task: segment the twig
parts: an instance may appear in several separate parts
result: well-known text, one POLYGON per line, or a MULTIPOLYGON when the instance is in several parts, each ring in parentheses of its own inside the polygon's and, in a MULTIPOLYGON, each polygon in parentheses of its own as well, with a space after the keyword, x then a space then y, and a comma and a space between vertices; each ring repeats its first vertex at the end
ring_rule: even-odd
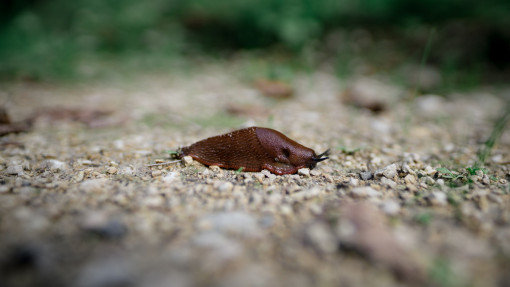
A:
POLYGON ((162 162, 163 163, 148 164, 147 167, 159 166, 171 164, 176 163, 181 161, 179 160, 174 160, 176 161, 162 162))

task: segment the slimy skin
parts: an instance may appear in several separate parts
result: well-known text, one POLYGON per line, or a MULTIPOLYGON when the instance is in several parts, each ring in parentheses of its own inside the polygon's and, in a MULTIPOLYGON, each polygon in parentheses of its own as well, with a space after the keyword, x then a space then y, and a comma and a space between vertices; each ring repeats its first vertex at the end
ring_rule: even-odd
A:
POLYGON ((266 169, 275 174, 279 175, 296 173, 301 168, 308 168, 313 169, 318 162, 328 159, 327 155, 329 150, 317 156, 315 151, 296 142, 277 131, 272 129, 259 127, 250 127, 234 131, 229 133, 208 138, 195 143, 189 146, 181 148, 178 152, 178 157, 190 156, 199 162, 207 166, 216 165, 222 168, 231 169, 238 169, 243 168, 243 171, 255 172, 266 169))

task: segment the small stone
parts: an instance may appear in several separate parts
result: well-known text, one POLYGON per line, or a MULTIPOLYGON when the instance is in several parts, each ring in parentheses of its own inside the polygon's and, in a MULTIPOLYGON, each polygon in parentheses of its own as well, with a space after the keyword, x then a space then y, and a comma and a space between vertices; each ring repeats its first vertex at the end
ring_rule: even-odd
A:
POLYGON ((10 191, 10 187, 7 185, 0 185, 0 194, 9 192, 10 191))
POLYGON ((9 175, 16 175, 20 176, 23 175, 23 169, 22 165, 18 164, 12 164, 7 167, 6 172, 9 175))
POLYGON ((489 208, 489 203, 487 199, 487 196, 483 195, 478 198, 478 206, 481 211, 486 212, 489 208))
POLYGON ((364 187, 357 187, 352 189, 351 191, 351 195, 356 198, 360 198, 375 197, 380 196, 380 193, 376 191, 376 190, 372 188, 367 186, 362 186, 364 187))
POLYGON ((389 179, 390 179, 394 178, 397 173, 397 167, 394 163, 376 171, 374 175, 376 178, 384 176, 385 177, 389 179))
POLYGON ((430 166, 426 166, 424 170, 427 175, 432 176, 436 174, 437 172, 438 171, 430 166))
POLYGON ((73 179, 75 182, 79 182, 83 181, 85 175, 84 171, 79 171, 73 178, 73 179))
POLYGON ((404 180, 406 184, 410 184, 413 185, 417 183, 415 176, 411 174, 409 174, 405 176, 404 180))
POLYGON ((155 170, 151 172, 152 177, 157 177, 162 175, 162 171, 160 170, 155 170))
POLYGON ((53 159, 48 159, 50 160, 46 160, 43 164, 43 167, 51 170, 52 171, 61 171, 65 169, 66 165, 64 162, 53 159))
POLYGON ((178 172, 170 172, 168 173, 162 177, 162 180, 167 183, 170 183, 175 181, 179 179, 178 172))
POLYGON ((218 187, 218 191, 222 193, 230 193, 233 189, 234 185, 230 182, 222 182, 218 187))
POLYGON ((86 192, 95 193, 97 193, 102 192, 107 185, 108 180, 104 178, 100 178, 102 179, 91 179, 83 181, 80 185, 80 189, 81 189, 86 192))
POLYGON ((219 166, 215 165, 211 165, 210 167, 209 165, 209 169, 214 172, 216 173, 221 172, 221 168, 219 166))
POLYGON ((433 178, 429 176, 426 176, 424 179, 424 183, 426 183, 428 185, 433 185, 435 182, 433 178))
POLYGON ((147 196, 143 198, 143 205, 154 208, 161 207, 164 203, 164 201, 162 197, 157 195, 150 195, 152 196, 147 196))
POLYGON ((372 179, 373 177, 372 173, 368 171, 364 172, 361 172, 360 175, 361 179, 365 181, 368 180, 372 179))
POLYGON ((416 176, 416 172, 407 164, 403 164, 402 169, 405 173, 412 174, 410 175, 416 176))
POLYGON ((118 169, 118 174, 121 175, 132 176, 134 172, 134 169, 132 167, 128 166, 125 166, 118 169))
POLYGON ((349 185, 354 187, 359 185, 359 180, 356 178, 351 177, 350 179, 349 177, 349 185))
POLYGON ((487 196, 487 198, 491 201, 499 204, 503 204, 504 202, 501 197, 495 194, 491 193, 490 192, 487 196))
POLYGON ((486 174, 484 174, 482 178, 482 183, 485 185, 490 185, 490 179, 488 175, 486 174))
POLYGON ((232 212, 219 212, 206 215, 200 218, 197 223, 197 226, 202 229, 213 229, 222 232, 230 233, 239 234, 247 236, 258 236, 260 230, 256 220, 251 214, 239 211, 234 211, 232 212))
POLYGON ((310 169, 308 168, 302 168, 298 170, 298 174, 303 176, 308 177, 310 176, 310 169))
POLYGON ((435 191, 431 193, 431 194, 428 198, 429 201, 432 206, 442 206, 447 205, 447 195, 443 192, 439 191, 435 191))
POLYGON ((321 175, 321 171, 318 169, 312 169, 310 172, 311 175, 314 176, 319 176, 321 175))
POLYGON ((192 164, 193 162, 193 158, 190 156, 186 156, 184 157, 183 158, 183 159, 185 166, 188 166, 192 164))
POLYGON ((381 181, 382 184, 387 186, 393 189, 396 188, 397 184, 396 182, 388 178, 384 177, 383 178, 382 176, 381 181))
POLYGON ((118 170, 117 169, 116 167, 112 166, 111 168, 110 166, 107 170, 107 173, 110 174, 116 174, 118 170))
POLYGON ((397 201, 393 200, 389 199, 391 200, 387 200, 382 203, 381 208, 384 213, 388 215, 394 216, 398 214, 400 211, 400 205, 397 201))
POLYGON ((314 247, 319 251, 324 254, 333 253, 337 251, 337 244, 336 240, 331 231, 326 224, 318 222, 312 224, 306 229, 305 234, 305 239, 314 247))
POLYGON ((445 185, 445 183, 443 179, 438 179, 436 182, 438 185, 443 186, 445 185))
POLYGON ((266 176, 262 173, 257 173, 253 174, 253 175, 258 182, 261 183, 264 181, 265 177, 266 176))
POLYGON ((110 216, 104 212, 94 211, 95 212, 90 212, 82 219, 81 226, 84 229, 100 236, 108 239, 115 238, 119 238, 123 236, 127 233, 127 228, 123 222, 119 220, 114 218, 110 218, 110 216))

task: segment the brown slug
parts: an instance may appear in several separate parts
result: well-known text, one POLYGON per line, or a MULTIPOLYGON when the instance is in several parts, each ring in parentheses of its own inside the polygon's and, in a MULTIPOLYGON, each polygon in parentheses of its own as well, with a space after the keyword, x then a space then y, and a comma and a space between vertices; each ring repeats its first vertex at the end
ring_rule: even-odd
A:
POLYGON ((240 169, 253 172, 260 171, 266 169, 275 174, 279 175, 296 173, 301 168, 314 168, 318 162, 328 159, 329 150, 317 155, 315 151, 296 142, 279 132, 273 129, 257 127, 250 127, 221 135, 208 138, 197 142, 189 146, 180 148, 177 152, 177 157, 181 158, 185 156, 190 156, 201 163, 209 166, 216 165, 222 168, 231 169, 240 169))

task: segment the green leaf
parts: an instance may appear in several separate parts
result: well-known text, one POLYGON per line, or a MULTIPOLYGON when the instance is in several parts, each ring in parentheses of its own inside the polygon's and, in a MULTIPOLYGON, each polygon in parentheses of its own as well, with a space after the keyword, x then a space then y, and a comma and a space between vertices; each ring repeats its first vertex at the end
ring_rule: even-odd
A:
POLYGON ((449 169, 445 168, 437 168, 436 170, 441 173, 450 175, 454 175, 453 174, 449 169))

